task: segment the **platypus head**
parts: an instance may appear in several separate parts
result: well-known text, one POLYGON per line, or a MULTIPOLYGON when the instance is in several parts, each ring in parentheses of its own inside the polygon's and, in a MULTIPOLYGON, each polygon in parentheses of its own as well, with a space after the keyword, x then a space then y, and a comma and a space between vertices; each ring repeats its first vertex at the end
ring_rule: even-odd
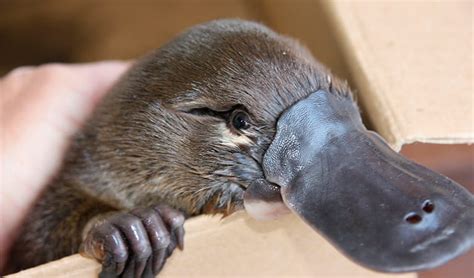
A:
POLYGON ((256 218, 273 218, 286 211, 292 211, 323 235, 353 260, 377 270, 390 272, 413 271, 437 266, 471 248, 474 241, 474 200, 472 195, 453 181, 405 159, 390 149, 381 137, 365 128, 349 88, 313 59, 307 50, 294 41, 279 35, 259 24, 239 21, 228 20, 213 22, 195 27, 137 63, 113 90, 97 113, 94 126, 85 136, 96 136, 97 145, 93 159, 102 172, 100 183, 113 185, 113 196, 131 207, 165 201, 191 215, 206 213, 229 213, 244 208, 256 218))

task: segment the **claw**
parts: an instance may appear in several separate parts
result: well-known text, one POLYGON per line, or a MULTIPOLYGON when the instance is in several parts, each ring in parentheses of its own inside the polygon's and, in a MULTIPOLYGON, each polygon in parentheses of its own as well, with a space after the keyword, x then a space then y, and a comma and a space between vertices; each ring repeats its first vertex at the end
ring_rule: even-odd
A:
POLYGON ((184 227, 183 227, 185 219, 184 215, 180 212, 166 205, 161 205, 155 208, 160 214, 163 220, 171 232, 172 234, 172 238, 177 242, 175 242, 180 250, 184 250, 184 227))
POLYGON ((183 248, 184 228, 184 216, 178 211, 166 206, 161 206, 157 208, 139 209, 129 212, 118 212, 105 215, 92 219, 86 227, 84 239, 80 249, 82 255, 93 258, 102 263, 102 271, 99 277, 152 277, 160 272, 167 258, 177 246, 181 249, 183 248))
POLYGON ((184 250, 184 233, 185 235, 184 227, 181 226, 175 229, 175 235, 177 242, 178 247, 180 250, 184 250))

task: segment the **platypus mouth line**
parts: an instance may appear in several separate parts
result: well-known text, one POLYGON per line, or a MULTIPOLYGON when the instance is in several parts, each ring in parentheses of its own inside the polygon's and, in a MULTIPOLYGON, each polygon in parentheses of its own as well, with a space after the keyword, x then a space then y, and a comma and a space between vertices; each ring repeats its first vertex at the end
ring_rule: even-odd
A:
POLYGON ((438 266, 466 252, 474 246, 474 196, 464 188, 450 179, 406 159, 392 150, 379 135, 366 129, 362 123, 358 109, 352 99, 320 90, 299 101, 287 109, 278 119, 275 137, 264 155, 262 166, 266 178, 255 181, 245 190, 244 201, 246 210, 256 218, 271 218, 290 210, 325 237, 349 258, 367 267, 384 272, 399 272, 418 271, 438 266))
POLYGON ((453 233, 454 235, 454 231, 452 227, 447 227, 441 232, 437 235, 430 237, 419 243, 418 243, 413 247, 410 250, 411 253, 415 253, 423 250, 427 248, 431 245, 435 244, 439 242, 448 239, 453 233))

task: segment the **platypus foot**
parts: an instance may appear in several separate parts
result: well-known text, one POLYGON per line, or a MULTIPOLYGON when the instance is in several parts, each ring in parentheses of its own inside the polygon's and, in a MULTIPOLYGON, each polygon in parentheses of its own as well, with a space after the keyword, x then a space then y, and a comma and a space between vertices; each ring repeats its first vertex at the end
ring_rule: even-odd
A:
POLYGON ((160 272, 166 260, 176 247, 183 249, 184 230, 183 226, 185 218, 182 213, 166 205, 161 205, 156 207, 136 209, 128 212, 123 211, 104 214, 90 220, 83 232, 83 241, 79 250, 82 255, 96 259, 102 264, 102 270, 98 277, 153 277, 160 272))

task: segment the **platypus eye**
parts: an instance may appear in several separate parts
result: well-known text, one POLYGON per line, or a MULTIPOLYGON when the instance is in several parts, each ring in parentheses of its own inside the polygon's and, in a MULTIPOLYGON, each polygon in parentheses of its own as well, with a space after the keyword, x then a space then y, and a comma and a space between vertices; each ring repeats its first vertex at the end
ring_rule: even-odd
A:
POLYGON ((241 110, 234 110, 231 115, 230 120, 230 121, 235 129, 241 130, 249 128, 249 122, 247 113, 241 110))
POLYGON ((236 105, 231 108, 227 110, 219 111, 214 110, 207 107, 194 108, 186 111, 181 111, 183 112, 191 114, 198 116, 203 116, 212 117, 216 118, 221 119, 226 122, 228 127, 235 131, 244 130, 250 128, 250 118, 247 112, 246 113, 246 108, 242 105, 236 105))

